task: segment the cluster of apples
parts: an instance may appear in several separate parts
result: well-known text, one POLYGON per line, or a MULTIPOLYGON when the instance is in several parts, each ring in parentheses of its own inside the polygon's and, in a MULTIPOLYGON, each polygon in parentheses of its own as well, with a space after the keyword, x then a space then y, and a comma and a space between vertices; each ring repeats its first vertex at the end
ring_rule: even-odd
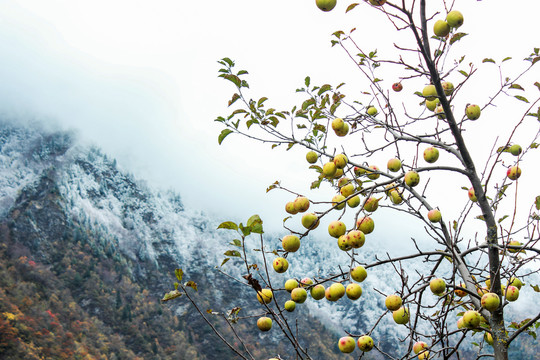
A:
POLYGON ((457 29, 463 24, 464 18, 460 11, 453 10, 448 13, 445 20, 437 20, 434 24, 433 30, 435 35, 439 37, 446 37, 450 33, 451 29, 457 29))

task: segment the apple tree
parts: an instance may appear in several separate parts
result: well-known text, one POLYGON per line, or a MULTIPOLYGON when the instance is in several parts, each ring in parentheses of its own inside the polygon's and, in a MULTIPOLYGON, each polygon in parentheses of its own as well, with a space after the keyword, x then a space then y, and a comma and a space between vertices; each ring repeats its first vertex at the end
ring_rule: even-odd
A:
MULTIPOLYGON (((301 335, 288 320, 287 313, 306 301, 354 301, 362 295, 361 284, 372 268, 383 267, 397 274, 394 294, 381 293, 387 309, 381 310, 381 318, 390 314, 397 326, 405 326, 408 333, 401 353, 386 353, 373 335, 380 321, 368 329, 344 329, 347 335, 336 341, 341 352, 378 352, 389 359, 459 358, 459 349, 470 334, 484 335, 477 357, 508 358, 508 349, 519 335, 536 336, 540 313, 532 313, 528 318, 512 321, 507 305, 517 300, 527 278, 539 272, 540 200, 533 187, 519 184, 535 171, 540 130, 540 83, 529 78, 540 56, 538 47, 522 60, 486 58, 477 63, 468 61, 459 45, 465 35, 467 20, 452 1, 368 1, 349 4, 346 11, 352 17, 358 9, 383 13, 403 43, 394 43, 395 51, 384 57, 376 51, 363 48, 353 29, 347 32, 339 30, 332 34, 331 45, 342 49, 355 65, 365 82, 365 89, 358 98, 349 100, 344 91, 346 85, 314 85, 308 76, 298 92, 304 99, 290 110, 280 110, 267 106, 267 97, 253 97, 247 81, 248 71, 236 70, 234 62, 228 58, 220 60, 219 76, 233 84, 234 92, 227 104, 232 112, 215 120, 224 126, 217 141, 232 141, 235 136, 266 144, 274 151, 304 148, 306 157, 297 161, 313 171, 304 189, 288 189, 276 180, 266 191, 286 191, 292 198, 284 207, 289 217, 301 218, 301 226, 289 226, 286 218, 279 248, 266 247, 261 218, 254 214, 244 226, 228 220, 219 227, 237 232, 239 238, 225 255, 242 259, 246 271, 238 281, 253 289, 253 301, 259 301, 262 311, 257 327, 263 331, 282 331, 291 344, 296 358, 312 358, 298 340, 301 335), (429 248, 410 240, 416 251, 395 256, 379 256, 367 262, 362 255, 362 247, 388 219, 376 216, 381 207, 397 216, 423 225, 429 248), (295 260, 301 241, 311 235, 335 238, 338 248, 347 253, 347 262, 335 266, 336 271, 311 278, 295 278, 295 274, 284 284, 273 282, 273 273, 285 273, 295 260), (485 68, 494 72, 499 80, 498 85, 486 88, 476 73, 485 68), (336 195, 331 199, 305 195, 325 188, 332 188, 336 195), (423 262, 423 272, 412 274, 407 272, 407 262, 423 262), (253 251, 245 241, 250 236, 259 237, 259 251, 253 251), (512 117, 498 118, 504 107, 512 107, 512 117), (469 95, 479 89, 487 93, 475 100, 469 95), (386 73, 402 75, 392 81, 384 80, 386 73), (275 300, 278 293, 289 299, 284 304, 275 300), (327 231, 318 227, 323 219, 329 222, 327 231)), ((163 300, 169 300, 192 291, 181 282, 163 300)), ((336 0, 317 0, 316 5, 323 11, 333 10, 336 0)), ((238 356, 247 359, 252 357, 218 334, 238 356)), ((528 284, 533 297, 540 291, 536 284, 528 284)), ((231 324, 230 316, 223 319, 231 324)))

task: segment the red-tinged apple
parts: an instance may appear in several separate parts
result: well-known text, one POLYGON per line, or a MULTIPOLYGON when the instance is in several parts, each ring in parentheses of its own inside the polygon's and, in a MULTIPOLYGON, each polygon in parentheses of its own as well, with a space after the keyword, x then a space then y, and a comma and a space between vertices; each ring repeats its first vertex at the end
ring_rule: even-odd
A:
POLYGON ((343 177, 339 179, 337 183, 338 187, 340 188, 350 183, 351 183, 351 181, 350 179, 346 177, 343 177))
POLYGON ((438 96, 436 89, 434 85, 430 84, 430 85, 425 86, 422 92, 423 97, 427 99, 425 100, 431 101, 435 100, 438 96))
POLYGON ((360 248, 364 245, 365 241, 365 235, 362 231, 358 230, 352 230, 347 234, 349 242, 349 245, 353 248, 360 248))
POLYGON ((431 146, 427 148, 426 148, 423 153, 424 160, 429 163, 433 163, 437 161, 439 157, 439 150, 436 148, 432 146, 431 146))
POLYGON ((342 154, 339 154, 335 156, 333 160, 334 163, 338 169, 342 169, 347 165, 348 159, 346 155, 342 154))
POLYGON ((294 201, 294 205, 295 209, 299 212, 304 212, 309 209, 310 203, 308 198, 302 196, 298 196, 294 201))
POLYGON ((457 322, 457 328, 460 329, 464 328, 465 327, 463 319, 463 317, 460 317, 457 322))
POLYGON ((450 27, 454 28, 458 28, 463 24, 464 20, 462 13, 456 10, 452 10, 454 11, 450 11, 447 15, 446 20, 450 27))
POLYGON ((361 167, 355 166, 354 169, 353 169, 356 176, 361 176, 367 173, 367 169, 366 171, 365 169, 361 167))
POLYGON ((349 243, 349 238, 347 234, 343 234, 345 235, 340 236, 337 241, 338 245, 339 248, 344 251, 348 251, 352 249, 352 247, 349 243))
POLYGON ((473 104, 471 105, 467 105, 466 110, 466 115, 468 119, 472 120, 476 120, 480 117, 481 113, 481 108, 477 105, 473 104))
POLYGON ((409 320, 409 313, 408 309, 402 306, 397 310, 393 311, 393 317, 394 321, 398 324, 406 324, 409 320))
POLYGON ((274 270, 278 273, 282 273, 286 272, 289 266, 288 260, 282 257, 279 257, 273 260, 273 266, 274 270))
POLYGON ((367 277, 367 273, 364 267, 360 265, 352 269, 351 270, 350 274, 352 279, 358 282, 363 282, 367 277))
POLYGON ((348 183, 340 188, 340 194, 345 197, 348 197, 354 193, 355 189, 354 184, 350 183, 348 183))
POLYGON ((479 312, 475 310, 467 310, 463 315, 463 323, 464 327, 471 329, 477 328, 479 325, 481 320, 481 316, 479 312))
POLYGON ((325 12, 331 11, 336 5, 337 1, 338 0, 316 0, 316 6, 321 10, 325 12))
POLYGON ((367 114, 371 116, 375 116, 378 112, 378 110, 373 106, 369 106, 367 109, 367 114))
POLYGON ((402 304, 402 300, 400 296, 396 294, 391 294, 393 295, 388 295, 385 300, 385 305, 387 309, 391 311, 395 311, 401 308, 402 304))
POLYGON ((294 201, 289 201, 291 202, 287 202, 285 208, 286 212, 292 215, 294 215, 298 213, 297 209, 296 211, 294 204, 294 201))
POLYGON ((322 169, 322 173, 325 177, 330 178, 334 177, 336 173, 337 169, 337 168, 334 162, 332 161, 333 162, 328 162, 324 164, 322 169))
POLYGON ((440 100, 437 98, 433 99, 435 100, 426 100, 425 103, 426 107, 431 111, 434 111, 439 103, 440 103, 440 100))
POLYGON ((345 124, 344 120, 341 118, 336 118, 332 121, 331 126, 334 131, 342 130, 345 124))
POLYGON ((425 350, 428 349, 428 345, 427 343, 422 341, 417 341, 413 346, 413 350, 415 354, 419 354, 420 352, 425 350))
POLYGON ((357 195, 352 197, 348 200, 347 201, 347 205, 352 208, 355 208, 359 206, 361 202, 361 200, 359 196, 357 195))
POLYGON ((310 278, 306 277, 300 280, 300 286, 305 288, 310 286, 314 284, 313 280, 310 278))
POLYGON ((345 287, 340 283, 335 283, 328 287, 325 292, 325 296, 327 300, 333 302, 337 301, 345 295, 345 287))
POLYGON ((320 222, 318 216, 314 213, 307 213, 302 216, 301 221, 302 225, 307 229, 316 229, 319 225, 320 222))
POLYGON ((498 295, 494 293, 489 293, 489 292, 485 294, 484 294, 481 299, 481 303, 482 307, 491 312, 495 311, 499 306, 500 304, 500 299, 498 295))
POLYGON ((515 286, 514 286, 511 285, 506 287, 505 296, 506 300, 507 300, 510 302, 516 301, 518 299, 519 295, 519 289, 515 286))
POLYGON ((271 302, 273 297, 273 294, 271 289, 266 288, 264 289, 263 289, 257 293, 257 299, 261 304, 265 303, 267 304, 271 302))
POLYGON ((511 180, 517 180, 521 175, 521 169, 517 166, 511 166, 507 171, 507 177, 511 180))
POLYGON ((291 292, 293 289, 298 287, 299 285, 298 281, 294 279, 289 279, 285 282, 284 286, 286 291, 291 292))
POLYGON ((443 81, 442 83, 441 81, 441 85, 443 89, 446 96, 450 96, 453 92, 454 91, 454 87, 453 83, 447 81, 443 81))
POLYGON ((305 288, 298 287, 300 288, 296 288, 291 291, 291 298, 294 302, 299 303, 304 303, 307 298, 307 292, 305 288))
POLYGON ((380 198, 371 197, 367 199, 364 204, 364 210, 366 210, 368 212, 373 212, 377 210, 378 209, 378 205, 380 198))
POLYGON ((403 87, 401 83, 402 82, 397 82, 392 85, 392 89, 396 92, 400 92, 403 88, 403 87))
POLYGON ((432 293, 438 296, 442 295, 445 291, 446 289, 446 285, 445 281, 441 278, 435 278, 430 281, 430 289, 432 293))
POLYGON ((386 0, 369 0, 370 3, 375 6, 381 6, 385 4, 386 2, 386 0))
POLYGON ((343 353, 349 353, 353 352, 356 346, 356 342, 353 338, 349 336, 345 336, 345 337, 340 338, 338 344, 339 350, 343 353))
POLYGON ((296 235, 287 235, 282 238, 282 246, 285 251, 290 252, 295 252, 299 249, 300 245, 301 245, 300 240, 296 235))
POLYGON ((360 336, 357 341, 357 344, 360 350, 364 352, 368 352, 372 350, 374 346, 374 344, 373 340, 370 336, 366 335, 362 335, 364 336, 360 336))
POLYGON ((420 177, 417 171, 412 170, 410 171, 409 171, 405 174, 404 179, 405 183, 410 187, 414 187, 419 184, 420 180, 420 177))
POLYGON ((328 229, 329 235, 335 238, 339 238, 340 236, 345 234, 346 230, 346 227, 344 223, 340 221, 336 220, 337 221, 333 221, 329 224, 328 229))
POLYGON ((260 317, 257 321, 257 326, 260 330, 265 332, 270 330, 272 326, 272 319, 268 317, 260 317))
POLYGON ((481 287, 477 286, 476 291, 477 289, 477 294, 481 297, 486 294, 489 293, 489 289, 484 287, 481 287))
POLYGON ((442 218, 442 215, 439 209, 433 209, 429 211, 427 215, 430 222, 435 223, 440 222, 442 218))
POLYGON ((296 304, 293 300, 287 300, 284 305, 285 310, 289 312, 293 312, 295 310, 296 304))
POLYGON ((443 109, 442 105, 437 105, 434 110, 434 114, 436 115, 438 119, 445 119, 446 117, 446 113, 445 115, 444 108, 443 109))
POLYGON ((515 277, 511 277, 508 283, 508 285, 509 285, 517 287, 520 291, 522 289, 520 288, 524 285, 520 279, 515 277))
POLYGON ((370 171, 366 171, 367 177, 372 180, 375 180, 379 178, 380 177, 380 173, 378 173, 379 169, 376 165, 371 165, 368 167, 372 170, 370 171))
MULTIPOLYGON (((459 297, 463 297, 467 295, 467 292, 456 287, 454 291, 455 295, 459 297)), ((461 288, 466 289, 466 285, 464 283, 460 283, 459 286, 461 288)))
POLYGON ((362 290, 361 286, 355 283, 351 283, 347 285, 346 290, 346 295, 349 299, 354 300, 356 300, 360 298, 362 294, 362 290))
POLYGON ((484 340, 487 341, 485 342, 492 346, 493 344, 493 338, 491 334, 492 333, 486 332, 485 332, 484 336, 484 340))
POLYGON ((433 30, 435 35, 439 37, 446 37, 450 32, 450 27, 448 23, 446 21, 442 20, 437 20, 434 25, 433 30))
POLYGON ((387 166, 388 170, 392 172, 397 172, 401 169, 402 165, 402 164, 400 160, 396 158, 393 158, 388 161, 387 166))
POLYGON ((320 300, 324 298, 325 296, 325 289, 323 285, 321 284, 317 284, 310 289, 310 293, 311 297, 315 300, 320 300))
POLYGON ((366 235, 369 234, 374 231, 374 220, 369 217, 362 217, 357 220, 357 229, 361 231, 366 235))
POLYGON ((345 122, 342 128, 338 130, 335 130, 335 134, 339 137, 343 137, 347 135, 349 131, 349 126, 347 122, 345 122))
POLYGON ((342 210, 346 205, 346 197, 340 194, 336 194, 332 199, 332 206, 335 206, 335 209, 338 210, 342 210))
POLYGON ((307 159, 308 163, 313 164, 317 162, 318 158, 318 156, 316 152, 314 151, 309 151, 306 155, 306 161, 307 159))
POLYGON ((512 155, 517 156, 519 156, 522 152, 522 147, 520 145, 516 144, 510 146, 509 151, 512 155))
POLYGON ((472 186, 468 191, 468 195, 469 199, 473 202, 477 202, 478 199, 477 198, 475 194, 474 188, 472 186))

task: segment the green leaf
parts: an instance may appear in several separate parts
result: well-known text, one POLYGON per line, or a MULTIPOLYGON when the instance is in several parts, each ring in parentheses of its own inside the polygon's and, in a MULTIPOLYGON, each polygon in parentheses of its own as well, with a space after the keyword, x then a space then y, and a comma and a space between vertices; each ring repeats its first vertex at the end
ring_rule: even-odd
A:
POLYGON ((238 239, 234 239, 232 243, 229 244, 231 245, 235 245, 233 246, 241 247, 242 245, 240 240, 238 239))
POLYGON ((265 101, 269 99, 266 97, 261 97, 258 102, 257 105, 258 108, 260 108, 265 101))
POLYGON ((234 257, 241 257, 241 256, 240 252, 239 252, 235 250, 229 250, 225 252, 224 255, 234 257))
POLYGON ((234 230, 238 230, 238 228, 237 224, 231 221, 227 221, 220 224, 217 229, 225 229, 234 230))
POLYGON ((540 286, 538 285, 530 285, 533 289, 535 292, 540 292, 540 286))
POLYGON ((231 67, 235 66, 234 65, 234 62, 230 59, 226 57, 227 58, 220 59, 231 67))
POLYGON ((220 134, 218 137, 218 144, 221 145, 221 144, 225 138, 226 137, 231 133, 233 132, 232 130, 228 129, 224 129, 220 134))
POLYGON ((540 83, 539 82, 535 82, 534 84, 538 89, 539 91, 540 89, 540 83))
POLYGON ((504 216, 499 219, 498 218, 498 223, 500 223, 504 220, 510 216, 508 215, 504 215, 504 216))
POLYGON ((263 228, 262 226, 263 222, 261 218, 257 215, 255 214, 250 217, 247 222, 247 226, 250 227, 252 232, 255 233, 262 234, 263 232, 263 228))
POLYGON ((237 88, 240 88, 241 86, 242 81, 235 75, 231 74, 224 74, 220 76, 232 82, 236 85, 237 88))
POLYGON ((536 62, 540 61, 540 57, 536 57, 532 60, 532 64, 533 66, 536 62))
POLYGON ((310 83, 310 77, 308 76, 306 76, 305 81, 305 86, 308 87, 309 87, 310 83))
POLYGON ((503 62, 507 61, 513 58, 511 57, 506 57, 501 61, 503 62))
POLYGON ((513 84, 508 88, 512 89, 525 90, 523 87, 518 84, 513 84))
POLYGON ((197 285, 196 283, 192 281, 188 281, 185 285, 185 287, 190 287, 196 291, 197 291, 197 285))
POLYGON ((177 290, 173 290, 165 294, 161 301, 164 302, 172 300, 181 296, 182 296, 182 293, 177 290))
POLYGON ((249 73, 245 70, 240 70, 237 74, 238 76, 246 74, 247 74, 249 73))
POLYGON ((280 185, 280 182, 279 181, 275 181, 274 183, 269 186, 266 190, 266 192, 268 192, 276 188, 280 185))
POLYGON ((294 142, 290 142, 290 144, 289 142, 286 150, 287 150, 287 151, 291 149, 295 144, 294 142))
POLYGON ((230 260, 230 258, 225 258, 221 264, 220 266, 222 266, 230 260))
POLYGON ((180 268, 176 269, 175 270, 175 275, 179 282, 181 282, 183 277, 183 270, 180 268))
POLYGON ((352 10, 357 6, 360 4, 358 3, 353 3, 349 5, 346 10, 346 13, 352 10))
POLYGON ((540 210, 540 196, 537 196, 535 199, 535 205, 537 210, 540 210))
POLYGON ((240 232, 241 231, 244 236, 249 236, 251 233, 251 227, 247 226, 245 228, 241 222, 239 225, 240 232))
POLYGON ((311 98, 306 100, 302 103, 302 110, 307 110, 310 106, 315 104, 315 99, 311 98))
POLYGON ((465 33, 460 32, 453 35, 450 40, 450 44, 452 44, 464 37, 468 35, 469 34, 465 33))
POLYGON ((470 76, 468 74, 468 73, 462 70, 458 70, 459 73, 466 77, 470 76))
POLYGON ((319 96, 323 94, 323 93, 332 89, 331 85, 327 84, 324 85, 319 89, 318 94, 319 96))
POLYGON ((228 106, 230 106, 240 98, 239 94, 235 93, 232 98, 230 101, 229 99, 228 106))
POLYGON ((513 96, 519 100, 523 101, 527 103, 529 103, 529 102, 525 97, 517 95, 513 96))

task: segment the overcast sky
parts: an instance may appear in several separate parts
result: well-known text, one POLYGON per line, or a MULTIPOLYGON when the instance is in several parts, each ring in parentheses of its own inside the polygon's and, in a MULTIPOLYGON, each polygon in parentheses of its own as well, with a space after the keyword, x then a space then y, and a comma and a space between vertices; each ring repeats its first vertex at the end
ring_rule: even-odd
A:
MULTIPOLYGON (((293 90, 303 85, 304 76, 310 75, 314 83, 351 84, 345 91, 355 92, 361 90, 360 75, 341 49, 330 47, 330 33, 357 27, 356 40, 367 49, 392 52, 391 44, 398 39, 381 14, 364 3, 345 16, 346 1, 340 0, 334 11, 325 14, 315 7, 314 0, 273 1, 251 0, 136 1, 136 0, 0 1, 0 112, 7 117, 39 119, 66 129, 76 129, 83 140, 96 144, 118 159, 120 165, 157 187, 178 189, 187 206, 220 216, 225 220, 232 218, 246 219, 255 212, 274 223, 276 230, 284 215, 283 206, 291 195, 275 192, 265 193, 266 187, 275 180, 282 180, 299 192, 306 191, 312 179, 306 178, 307 170, 299 170, 299 164, 304 165, 303 152, 270 151, 268 145, 261 146, 232 136, 218 147, 217 137, 222 128, 212 120, 227 113, 226 103, 234 91, 230 83, 217 78, 218 60, 226 56, 236 60, 239 68, 248 70, 253 97, 268 96, 274 107, 288 109, 299 99, 293 90)), ((520 58, 526 57, 538 42, 538 2, 531 0, 518 2, 458 0, 455 7, 464 13, 465 23, 462 30, 471 34, 460 42, 460 52, 469 55, 468 61, 478 61, 485 57, 501 58, 510 55, 520 58)), ((473 94, 483 89, 468 89, 473 94)))

